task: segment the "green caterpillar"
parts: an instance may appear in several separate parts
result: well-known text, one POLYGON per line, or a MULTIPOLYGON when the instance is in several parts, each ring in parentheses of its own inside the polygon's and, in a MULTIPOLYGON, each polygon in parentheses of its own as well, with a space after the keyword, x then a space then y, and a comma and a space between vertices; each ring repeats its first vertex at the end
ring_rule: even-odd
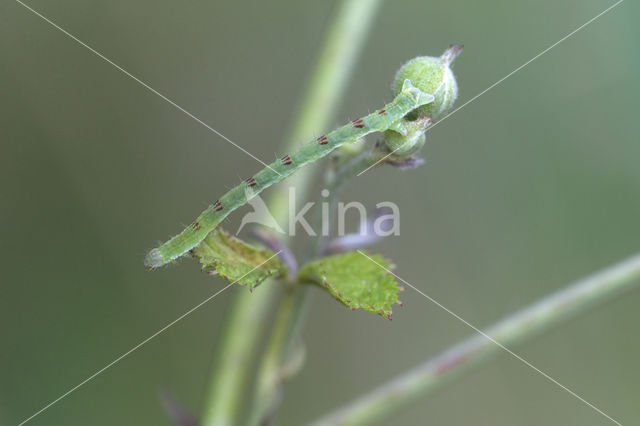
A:
POLYGON ((461 45, 452 45, 439 57, 417 57, 404 64, 397 72, 392 86, 395 98, 381 109, 345 125, 304 145, 292 153, 271 164, 225 194, 205 210, 191 225, 159 247, 151 250, 145 259, 145 267, 155 269, 176 259, 195 247, 233 211, 270 186, 283 180, 307 164, 321 159, 340 146, 354 143, 372 132, 384 132, 385 147, 389 152, 390 160, 405 160, 424 145, 426 128, 431 121, 450 109, 457 96, 457 84, 449 66, 462 50, 461 45))
POLYGON ((394 100, 379 110, 345 125, 302 146, 291 154, 285 156, 271 164, 229 191, 207 208, 191 225, 159 247, 151 250, 145 259, 145 267, 155 269, 168 263, 183 255, 196 246, 234 210, 242 206, 250 199, 272 185, 283 180, 307 164, 321 159, 340 146, 356 141, 370 133, 391 130, 403 135, 407 135, 407 130, 403 123, 403 119, 409 112, 434 101, 434 96, 424 92, 412 85, 409 79, 405 79, 401 90, 394 100))

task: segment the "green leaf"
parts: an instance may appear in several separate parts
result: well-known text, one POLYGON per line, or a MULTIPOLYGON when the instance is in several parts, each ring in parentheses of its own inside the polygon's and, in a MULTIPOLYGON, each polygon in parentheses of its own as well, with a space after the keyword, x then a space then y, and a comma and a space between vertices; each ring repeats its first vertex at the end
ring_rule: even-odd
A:
POLYGON ((251 290, 257 286, 267 278, 271 276, 279 276, 286 273, 286 266, 279 261, 270 250, 256 248, 230 235, 218 227, 213 231, 196 247, 192 251, 192 255, 197 258, 202 265, 203 270, 212 275, 218 276, 230 282, 234 282, 247 287, 251 290))
POLYGON ((314 283, 325 289, 336 299, 353 310, 360 308, 390 319, 392 313, 391 306, 398 302, 398 292, 402 290, 396 283, 394 277, 386 270, 392 270, 395 266, 378 254, 367 257, 357 252, 351 252, 318 259, 307 264, 301 268, 298 278, 314 283))

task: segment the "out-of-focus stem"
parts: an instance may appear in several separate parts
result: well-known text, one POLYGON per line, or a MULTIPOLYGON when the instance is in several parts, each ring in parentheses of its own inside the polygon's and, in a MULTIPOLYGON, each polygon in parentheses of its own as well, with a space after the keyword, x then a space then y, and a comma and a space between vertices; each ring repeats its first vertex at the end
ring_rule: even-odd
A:
MULTIPOLYGON (((425 396, 464 373, 504 352, 503 348, 479 333, 452 347, 436 357, 431 359, 360 397, 343 407, 315 421, 313 426, 328 425, 350 425, 365 424, 373 420, 380 420, 381 416, 421 396, 425 396)), ((624 291, 640 285, 640 253, 633 257, 614 265, 565 288, 505 318, 486 329, 485 333, 506 348, 531 338, 550 327, 585 312, 590 307, 601 304, 624 291)))

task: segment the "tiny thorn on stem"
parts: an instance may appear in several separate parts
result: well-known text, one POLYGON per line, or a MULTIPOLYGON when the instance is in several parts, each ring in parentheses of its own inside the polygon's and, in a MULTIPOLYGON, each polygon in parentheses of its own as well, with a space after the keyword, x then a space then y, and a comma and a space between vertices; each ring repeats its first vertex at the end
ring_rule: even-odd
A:
POLYGON ((447 64, 448 64, 452 63, 455 58, 462 52, 464 45, 457 45, 451 44, 449 48, 441 55, 441 59, 447 64))

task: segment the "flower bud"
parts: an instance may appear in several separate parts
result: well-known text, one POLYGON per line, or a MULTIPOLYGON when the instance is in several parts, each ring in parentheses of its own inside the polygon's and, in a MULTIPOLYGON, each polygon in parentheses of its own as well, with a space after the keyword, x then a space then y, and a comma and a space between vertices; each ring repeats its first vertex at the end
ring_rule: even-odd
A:
POLYGON ((423 116, 413 121, 407 121, 403 123, 403 127, 406 132, 406 136, 394 130, 388 130, 384 132, 384 142, 388 150, 393 153, 393 160, 405 159, 421 149, 424 146, 426 139, 425 133, 427 128, 432 122, 430 118, 423 116))
POLYGON ((396 73, 392 87, 395 97, 401 92, 405 79, 409 79, 414 86, 426 93, 432 94, 435 98, 434 102, 421 106, 407 115, 407 120, 414 120, 422 116, 429 116, 436 120, 451 108, 458 94, 457 83, 450 67, 452 62, 462 50, 462 45, 453 45, 439 57, 417 57, 406 62, 396 73))

